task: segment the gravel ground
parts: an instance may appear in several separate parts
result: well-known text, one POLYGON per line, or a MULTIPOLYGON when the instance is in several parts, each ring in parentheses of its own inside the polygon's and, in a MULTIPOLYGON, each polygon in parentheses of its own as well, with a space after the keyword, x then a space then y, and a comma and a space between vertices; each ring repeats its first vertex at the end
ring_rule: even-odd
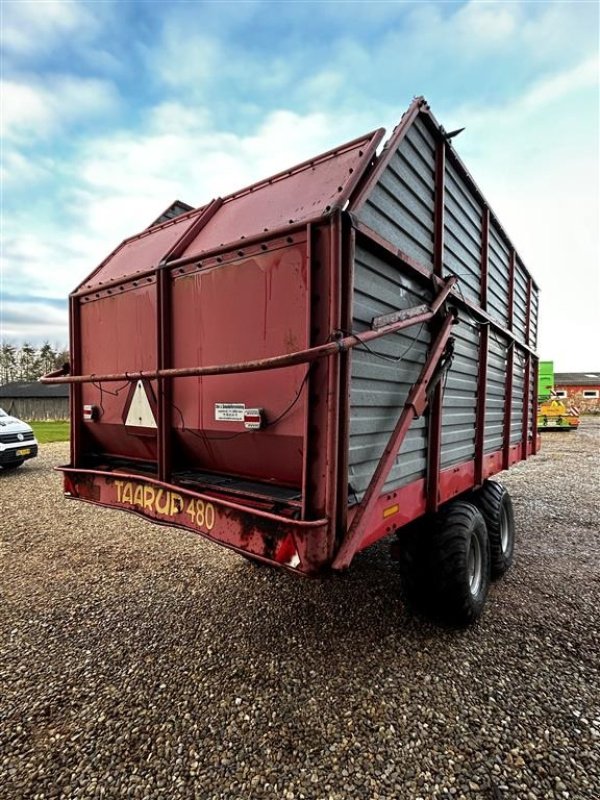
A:
POLYGON ((482 622, 466 632, 440 630, 407 614, 399 599, 397 569, 384 542, 358 556, 348 574, 310 581, 253 565, 190 534, 154 526, 134 516, 63 500, 53 464, 67 461, 67 445, 44 445, 41 456, 15 473, 0 475, 1 519, 0 796, 5 799, 71 797, 344 799, 348 798, 473 799, 600 798, 600 684, 598 483, 600 423, 586 419, 579 433, 545 433, 542 454, 504 476, 514 498, 518 531, 516 564, 508 575, 493 586, 482 622))

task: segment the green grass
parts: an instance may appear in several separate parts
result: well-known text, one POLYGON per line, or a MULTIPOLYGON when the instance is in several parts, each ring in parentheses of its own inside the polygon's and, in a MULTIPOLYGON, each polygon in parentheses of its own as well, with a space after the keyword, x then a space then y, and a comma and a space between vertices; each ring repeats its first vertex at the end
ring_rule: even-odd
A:
POLYGON ((70 427, 69 421, 31 421, 29 422, 39 443, 42 444, 56 442, 69 441, 70 427))

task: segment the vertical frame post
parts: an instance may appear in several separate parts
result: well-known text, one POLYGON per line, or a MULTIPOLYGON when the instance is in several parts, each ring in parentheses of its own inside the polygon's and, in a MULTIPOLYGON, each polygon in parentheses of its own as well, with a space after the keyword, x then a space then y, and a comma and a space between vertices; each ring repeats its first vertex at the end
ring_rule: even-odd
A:
MULTIPOLYGON (((69 397, 71 427, 70 440, 70 459, 72 468, 81 466, 82 436, 82 417, 83 413, 82 402, 82 383, 71 383, 69 397)), ((81 302, 79 298, 71 296, 69 300, 70 308, 70 370, 72 375, 82 375, 81 340, 81 302)))
MULTIPOLYGON (((525 360, 523 404, 522 425, 522 442, 521 455, 522 459, 527 458, 528 452, 529 430, 530 408, 531 402, 530 397, 531 385, 531 354, 526 350, 525 360)), ((532 279, 528 277, 526 295, 525 340, 529 345, 531 320, 532 288, 532 279)))
MULTIPOLYGON (((514 349, 515 345, 514 340, 509 342, 506 363, 505 399, 503 433, 503 469, 508 469, 510 460, 512 408, 513 381, 514 369, 514 349)), ((514 298, 515 252, 513 248, 510 254, 509 278, 508 291, 508 328, 512 333, 514 325, 514 298)))
MULTIPOLYGON (((339 415, 339 355, 324 359, 319 359, 311 365, 308 383, 308 414, 306 447, 305 504, 306 519, 328 518, 329 525, 327 535, 307 542, 305 552, 307 563, 319 566, 330 560, 334 551, 338 487, 337 480, 338 429, 339 415)), ((311 229, 311 304, 310 347, 328 343, 331 331, 340 328, 340 275, 341 231, 339 212, 329 218, 328 224, 314 225, 311 229)))
MULTIPOLYGON (((485 424, 486 412, 488 356, 489 346, 489 325, 481 325, 480 329, 479 348, 479 358, 477 384, 476 424, 475 447, 475 484, 480 485, 484 479, 485 424)), ((481 272, 480 302, 483 309, 487 310, 489 248, 489 228, 490 214, 488 206, 483 209, 482 220, 481 262, 480 266, 481 272)))
MULTIPOLYGON (((156 275, 157 341, 157 355, 158 369, 165 369, 171 366, 171 320, 170 316, 171 308, 171 277, 168 267, 164 265, 157 268, 156 275)), ((157 470, 159 480, 169 482, 171 473, 171 406, 172 378, 158 378, 157 400, 158 410, 157 451, 157 470)))
MULTIPOLYGON (((304 521, 310 517, 309 488, 309 460, 312 454, 309 443, 311 435, 311 420, 312 376, 309 371, 306 383, 306 393, 307 401, 304 405, 303 446, 302 483, 302 496, 301 517, 304 521)), ((306 252, 305 256, 306 288, 306 302, 305 306, 306 320, 306 342, 310 345, 313 340, 313 314, 312 305, 313 297, 312 293, 313 281, 312 273, 313 269, 313 246, 314 230, 312 222, 306 225, 306 252)), ((306 369, 313 369, 309 364, 306 369)))
MULTIPOLYGON (((341 541, 347 529, 348 503, 348 485, 350 414, 350 404, 352 349, 339 354, 340 365, 339 386, 339 422, 338 426, 339 436, 337 462, 338 466, 336 541, 341 541)), ((342 215, 340 271, 341 279, 341 326, 345 333, 351 332, 353 325, 353 296, 355 249, 355 233, 348 216, 342 215)))
MULTIPOLYGON (((442 386, 439 382, 434 390, 429 409, 428 432, 427 494, 427 509, 429 513, 437 511, 439 504, 439 485, 441 466, 442 423, 443 407, 442 386)), ((445 168, 446 164, 446 141, 440 132, 436 150, 435 195, 434 226, 434 274, 439 277, 443 277, 444 233, 445 168)), ((439 320, 431 323, 432 335, 436 334, 440 328, 439 320)))
POLYGON ((532 382, 532 410, 531 410, 533 422, 532 429, 532 441, 531 454, 534 455, 538 453, 538 436, 537 423, 538 401, 538 379, 539 363, 537 358, 533 358, 532 382))

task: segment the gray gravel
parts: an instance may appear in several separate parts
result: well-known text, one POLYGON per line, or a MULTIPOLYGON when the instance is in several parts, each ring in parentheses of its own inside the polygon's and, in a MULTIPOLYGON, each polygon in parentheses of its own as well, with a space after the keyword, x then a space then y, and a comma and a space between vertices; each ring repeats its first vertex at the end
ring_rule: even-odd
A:
POLYGON ((153 526, 133 516, 63 500, 53 465, 67 460, 67 445, 45 445, 40 457, 13 474, 0 475, 1 616, 0 681, 0 797, 5 798, 103 797, 174 798, 400 798, 511 799, 600 797, 600 693, 598 484, 600 424, 587 419, 578 434, 546 433, 541 455, 505 476, 515 502, 518 531, 516 564, 508 576, 493 586, 482 622, 466 632, 443 631, 408 615, 399 600, 397 570, 383 542, 358 557, 348 573, 313 582, 255 566, 188 533, 153 526))

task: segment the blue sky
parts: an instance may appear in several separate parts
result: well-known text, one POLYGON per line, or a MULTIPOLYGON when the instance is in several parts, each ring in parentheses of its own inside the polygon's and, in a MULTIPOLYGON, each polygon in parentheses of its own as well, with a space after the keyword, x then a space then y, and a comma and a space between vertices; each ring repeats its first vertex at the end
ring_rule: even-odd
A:
POLYGON ((67 342, 66 296, 120 240, 144 227, 176 197, 196 206, 381 125, 390 131, 414 95, 424 94, 445 128, 467 127, 455 144, 542 288, 540 353, 562 370, 599 368, 598 160, 598 4, 594 2, 471 2, 467 3, 319 2, 35 2, 2 0, 2 295, 0 339, 67 342))

